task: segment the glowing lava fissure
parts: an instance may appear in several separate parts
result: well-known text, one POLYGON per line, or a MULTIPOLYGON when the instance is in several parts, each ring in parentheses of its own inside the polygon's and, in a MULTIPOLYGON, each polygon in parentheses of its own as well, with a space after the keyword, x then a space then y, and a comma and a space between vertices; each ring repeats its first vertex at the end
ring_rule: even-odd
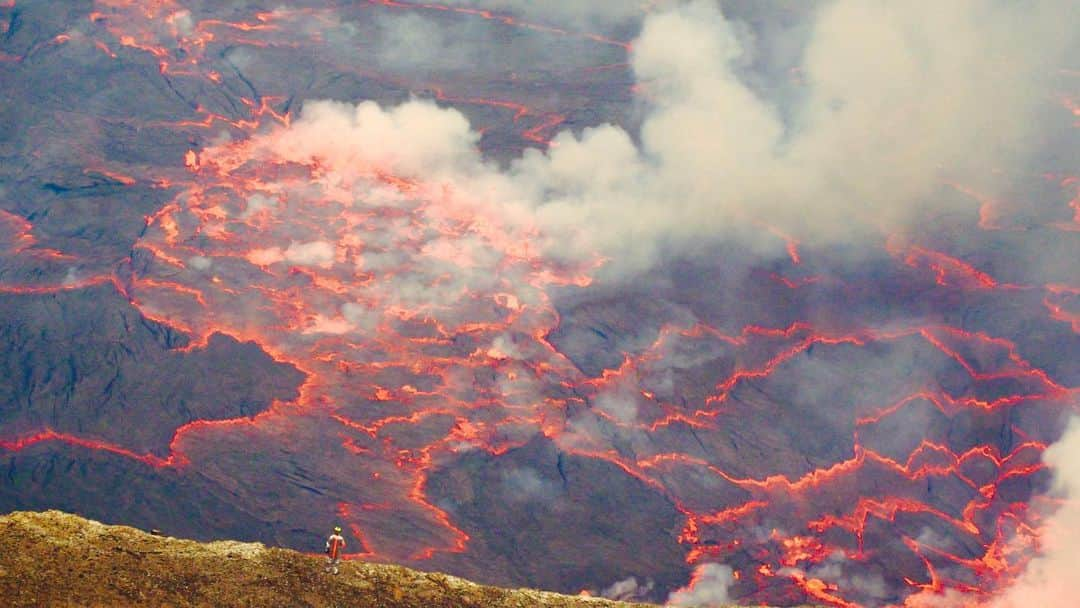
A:
MULTIPOLYGON (((1074 406, 1078 391, 1065 379, 1028 361, 1016 341, 944 322, 816 324, 752 322, 732 330, 663 310, 654 332, 603 318, 590 331, 628 337, 618 347, 621 363, 588 375, 553 337, 565 319, 553 293, 588 288, 599 263, 562 263, 545 254, 545 238, 530 217, 436 172, 400 170, 395 159, 362 150, 342 162, 302 147, 291 94, 228 93, 239 77, 211 59, 222 46, 285 50, 322 43, 317 31, 289 39, 283 31, 305 17, 329 24, 331 9, 301 8, 206 19, 178 2, 133 3, 107 0, 90 16, 96 52, 110 60, 147 55, 169 87, 200 86, 221 93, 229 110, 193 103, 191 116, 138 125, 195 136, 172 167, 88 167, 123 187, 139 182, 167 185, 174 197, 146 218, 146 229, 134 246, 130 276, 101 275, 60 284, 2 285, 0 291, 17 298, 112 287, 135 304, 145 317, 192 336, 174 355, 208 347, 216 333, 256 344, 276 362, 294 366, 306 375, 298 396, 250 418, 198 419, 177 428, 165 450, 45 427, 0 440, 6 453, 59 441, 158 468, 194 468, 230 488, 246 485, 226 464, 248 449, 262 457, 278 441, 288 459, 307 451, 306 465, 326 468, 320 485, 296 475, 352 532, 358 557, 411 561, 434 560, 467 570, 472 536, 447 503, 429 496, 429 477, 478 452, 497 460, 538 440, 625 477, 636 490, 663 496, 683 518, 676 535, 689 566, 720 560, 734 568, 733 594, 745 602, 798 602, 810 599, 837 606, 911 604, 952 588, 980 598, 1017 575, 1039 542, 1038 519, 1029 512, 1031 497, 1046 481, 1039 455, 1059 430, 1041 421, 1074 406), (807 377, 832 381, 830 393, 802 400, 796 396, 807 377), (818 422, 821 441, 784 427, 818 422), (879 373, 866 380, 844 369, 879 373), (769 461, 768 452, 786 450, 781 461, 769 461), (416 532, 399 535, 404 520, 416 532)), ((917 244, 900 248, 885 246, 902 269, 922 277, 944 301, 971 292, 1011 295, 1018 290, 961 259, 917 244)), ((483 106, 538 121, 517 126, 521 139, 540 144, 565 116, 432 86, 439 101, 483 106)), ((36 255, 67 262, 69 254, 37 245, 30 220, 4 211, 2 244, 13 256, 36 255)), ((369 9, 442 11, 561 36, 570 33, 467 7, 382 1, 369 9)), ((1077 333, 1076 285, 1049 283, 1039 313, 1077 333)), ((847 286, 825 273, 794 280, 774 271, 753 273, 793 291, 831 295, 847 286)), ((772 227, 760 229, 784 240, 790 272, 813 266, 813 253, 772 227)), ((377 121, 391 111, 362 103, 347 108, 377 121)), ((998 218, 984 209, 979 228, 996 230, 998 218)), ((576 33, 602 45, 627 46, 599 35, 576 33)), ((72 44, 71 36, 49 38, 48 46, 72 44)))

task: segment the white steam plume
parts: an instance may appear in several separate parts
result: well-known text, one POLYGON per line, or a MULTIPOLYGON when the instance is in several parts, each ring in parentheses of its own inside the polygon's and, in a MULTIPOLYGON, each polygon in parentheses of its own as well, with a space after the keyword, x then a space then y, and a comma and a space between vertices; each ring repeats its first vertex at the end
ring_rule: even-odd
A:
MULTIPOLYGON (((761 227, 765 223, 807 242, 848 242, 875 235, 881 224, 898 231, 941 183, 943 175, 985 174, 1021 159, 1039 140, 1038 106, 1045 98, 1044 82, 1069 44, 1069 16, 1078 10, 1065 0, 1041 0, 1021 7, 992 0, 959 0, 930 8, 875 0, 837 0, 821 8, 809 30, 801 67, 806 88, 800 101, 765 99, 740 77, 748 44, 773 45, 768 38, 757 41, 725 18, 714 2, 698 1, 647 18, 633 52, 632 65, 651 107, 637 137, 612 124, 558 135, 547 152, 531 150, 505 170, 485 162, 476 148, 479 136, 460 113, 415 100, 387 110, 373 103, 309 102, 291 127, 258 143, 264 156, 302 162, 317 158, 327 183, 346 182, 357 170, 383 172, 453 191, 455 201, 468 201, 477 218, 494 216, 509 233, 540 234, 539 245, 552 259, 590 260, 599 254, 610 259, 607 271, 628 274, 649 267, 665 253, 687 254, 713 239, 739 237, 751 252, 780 255, 783 243, 761 227)), ((255 251, 254 263, 330 264, 333 252, 301 242, 292 248, 255 251)), ((440 242, 436 235, 423 252, 429 258, 471 259, 473 269, 491 267, 491 253, 464 240, 440 242)), ((398 249, 389 247, 369 251, 356 263, 373 272, 391 261, 398 249)), ((251 200, 248 214, 268 206, 265 200, 251 200)), ((448 297, 420 290, 417 299, 448 297)), ((485 279, 483 273, 472 273, 469 284, 485 279)), ((444 269, 459 277, 460 265, 444 269)), ((364 195, 377 203, 378 191, 364 195)))
POLYGON ((527 155, 518 168, 520 179, 544 190, 539 211, 546 223, 564 230, 587 225, 593 243, 624 262, 640 261, 650 245, 680 247, 732 231, 759 233, 762 221, 807 238, 841 241, 907 220, 945 176, 984 175, 1024 159, 1039 128, 1036 109, 1048 93, 1044 81, 1052 75, 1071 36, 1060 19, 1076 12, 1075 3, 1050 0, 1020 7, 986 0, 967 0, 934 5, 838 0, 822 9, 812 29, 801 67, 807 83, 805 100, 783 121, 774 101, 761 98, 740 80, 735 69, 744 51, 735 30, 712 3, 699 2, 647 19, 634 48, 633 67, 655 107, 642 126, 640 147, 616 127, 599 127, 578 138, 563 133, 549 156, 527 155))
POLYGON ((656 584, 651 579, 641 584, 636 577, 629 577, 614 583, 600 592, 600 596, 605 598, 622 601, 633 601, 641 599, 649 595, 653 590, 656 584))
POLYGON ((1066 501, 1047 521, 1042 538, 1042 553, 1029 563, 1023 575, 1001 596, 992 603, 991 608, 1024 608, 1034 606, 1073 606, 1080 593, 1080 583, 1076 576, 1076 567, 1080 560, 1080 418, 1073 417, 1062 438, 1045 451, 1042 459, 1053 471, 1053 491, 1060 494, 1066 501))
POLYGON ((698 566, 691 577, 691 582, 687 587, 677 590, 670 595, 666 603, 667 606, 690 607, 699 608, 719 606, 728 603, 728 590, 734 581, 733 572, 730 567, 718 564, 709 563, 698 566))
POLYGON ((459 113, 414 101, 386 111, 367 101, 356 107, 330 102, 308 103, 303 118, 279 141, 283 156, 318 156, 334 170, 348 171, 361 164, 449 184, 550 235, 550 252, 573 258, 601 253, 611 258, 617 271, 647 268, 664 251, 686 252, 711 239, 740 236, 755 250, 780 251, 777 238, 760 236, 763 223, 816 242, 845 241, 902 227, 948 176, 989 175, 995 168, 1021 162, 1038 142, 1038 108, 1048 95, 1045 83, 1070 42, 1069 16, 1077 13, 1075 2, 1047 0, 1017 5, 989 0, 902 4, 880 0, 836 0, 817 13, 802 61, 805 96, 782 114, 777 101, 762 98, 736 74, 748 42, 712 2, 698 1, 647 18, 633 52, 633 68, 652 106, 637 140, 618 126, 607 125, 556 136, 548 153, 530 150, 506 172, 485 164, 475 149, 478 136, 459 113))

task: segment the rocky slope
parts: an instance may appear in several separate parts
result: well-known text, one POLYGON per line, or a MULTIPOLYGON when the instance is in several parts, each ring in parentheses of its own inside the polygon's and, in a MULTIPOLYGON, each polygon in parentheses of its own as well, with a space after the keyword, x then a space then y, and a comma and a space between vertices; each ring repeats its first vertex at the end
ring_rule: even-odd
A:
POLYGON ((338 576, 324 574, 321 558, 259 544, 227 541, 204 543, 154 535, 126 526, 110 526, 57 511, 17 512, 0 517, 0 595, 6 606, 312 606, 341 606, 389 608, 486 607, 628 607, 641 605, 528 590, 509 590, 477 585, 458 578, 436 573, 424 573, 397 566, 353 561, 343 563, 338 576))

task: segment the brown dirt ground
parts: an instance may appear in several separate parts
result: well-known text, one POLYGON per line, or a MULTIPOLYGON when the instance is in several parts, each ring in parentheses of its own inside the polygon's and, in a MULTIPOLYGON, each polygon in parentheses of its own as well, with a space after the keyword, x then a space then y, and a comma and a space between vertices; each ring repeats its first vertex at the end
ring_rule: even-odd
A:
POLYGON ((420 572, 397 566, 356 561, 342 562, 338 576, 323 573, 323 558, 256 544, 225 541, 206 543, 153 535, 126 526, 109 526, 57 511, 39 512, 16 512, 0 517, 0 603, 11 607, 34 606, 235 606, 417 608, 486 607, 631 608, 632 604, 528 590, 510 590, 478 585, 444 574, 420 572))

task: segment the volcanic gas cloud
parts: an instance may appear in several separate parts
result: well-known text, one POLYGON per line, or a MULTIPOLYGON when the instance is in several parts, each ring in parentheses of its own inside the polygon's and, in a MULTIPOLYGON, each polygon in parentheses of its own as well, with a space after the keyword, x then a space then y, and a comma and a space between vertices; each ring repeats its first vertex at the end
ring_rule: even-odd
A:
POLYGON ((4 508, 63 507, 101 518, 205 536, 242 536, 311 549, 332 520, 346 524, 354 556, 440 569, 484 581, 692 605, 720 602, 854 606, 1065 606, 1076 520, 1075 426, 1066 426, 1080 400, 1080 181, 1077 176, 1078 6, 1065 0, 1009 5, 987 0, 909 6, 878 0, 539 3, 492 1, 244 4, 107 0, 61 11, 16 0, 0 7, 6 131, 0 187, 6 383, 0 445, 8 482, 0 493, 4 508))

